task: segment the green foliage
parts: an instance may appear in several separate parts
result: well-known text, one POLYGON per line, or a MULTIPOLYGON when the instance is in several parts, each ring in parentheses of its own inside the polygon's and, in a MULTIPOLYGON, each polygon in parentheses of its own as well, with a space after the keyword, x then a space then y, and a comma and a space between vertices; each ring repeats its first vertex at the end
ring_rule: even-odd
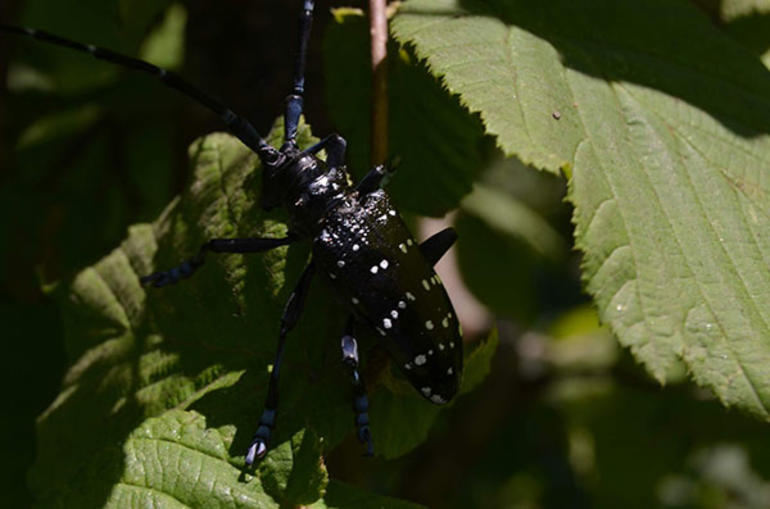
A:
POLYGON ((683 364, 699 384, 711 388, 726 405, 736 406, 770 420, 770 379, 766 374, 770 353, 766 339, 770 336, 768 251, 767 169, 770 165, 770 141, 767 120, 770 116, 770 75, 753 54, 741 48, 685 2, 551 2, 541 5, 523 2, 427 1, 415 0, 406 4, 392 26, 397 40, 413 47, 416 53, 470 111, 478 113, 504 153, 515 155, 525 162, 552 172, 563 170, 570 176, 570 199, 575 207, 576 243, 583 252, 583 276, 604 320, 658 380, 665 383, 683 364))
MULTIPOLYGON (((308 256, 308 248, 292 247, 257 256, 218 255, 184 285, 146 292, 137 277, 176 263, 210 237, 283 235, 285 216, 258 211, 259 171, 257 160, 228 135, 214 134, 198 140, 190 150, 193 176, 171 204, 178 127, 191 117, 179 114, 179 100, 159 86, 63 50, 23 44, 8 74, 7 124, 18 170, 9 172, 0 191, 9 249, 2 249, 4 288, 18 286, 19 260, 34 260, 45 250, 58 264, 40 272, 78 273, 55 287, 69 362, 60 393, 38 419, 37 458, 29 478, 39 506, 288 507, 418 507, 374 492, 398 493, 433 507, 767 507, 770 465, 764 424, 724 410, 710 396, 768 421, 770 402, 767 252, 770 91, 770 3, 764 0, 623 1, 408 0, 392 19, 390 54, 390 155, 401 163, 388 189, 401 209, 436 216, 457 208, 458 262, 467 287, 501 320, 501 330, 467 355, 463 394, 492 374, 473 398, 463 397, 447 412, 425 403, 395 370, 381 367, 372 338, 362 338, 373 432, 379 459, 363 460, 352 434, 348 381, 338 366, 337 346, 345 315, 321 281, 314 282, 305 314, 289 341, 281 387, 279 423, 272 450, 255 472, 243 472, 243 454, 260 412, 282 307, 308 256), (582 279, 599 312, 578 296, 576 256, 570 252, 570 215, 582 261, 582 279), (354 448, 356 457, 346 472, 341 451, 354 448), (634 359, 667 388, 662 390, 635 367, 634 359), (572 210, 562 202, 567 182, 572 210)), ((196 9, 145 0, 27 1, 21 22, 177 67, 185 60, 185 21, 196 9)), ((339 10, 324 35, 323 54, 329 115, 349 144, 349 167, 359 177, 369 168, 369 74, 367 28, 361 13, 339 10)), ((8 359, 33 359, 31 368, 4 386, 55 374, 42 355, 58 341, 55 311, 36 312, 19 305, 3 309, 8 359)), ((293 20, 271 19, 271 29, 293 32, 293 20)), ((8 443, 23 435, 12 427, 2 433, 8 443)), ((8 403, 12 413, 24 398, 23 392, 8 403)), ((314 141, 303 126, 302 144, 314 141)), ((271 66, 260 79, 274 80, 271 66)))

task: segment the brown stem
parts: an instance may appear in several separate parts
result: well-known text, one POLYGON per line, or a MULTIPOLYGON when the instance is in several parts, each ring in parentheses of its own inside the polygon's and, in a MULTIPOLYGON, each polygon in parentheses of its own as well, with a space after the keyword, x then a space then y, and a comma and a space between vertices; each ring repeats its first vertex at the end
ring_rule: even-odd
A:
POLYGON ((369 4, 370 22, 371 50, 372 80, 372 114, 371 161, 372 165, 384 164, 387 158, 388 150, 388 110, 387 87, 387 47, 388 29, 387 25, 386 0, 370 0, 369 4))

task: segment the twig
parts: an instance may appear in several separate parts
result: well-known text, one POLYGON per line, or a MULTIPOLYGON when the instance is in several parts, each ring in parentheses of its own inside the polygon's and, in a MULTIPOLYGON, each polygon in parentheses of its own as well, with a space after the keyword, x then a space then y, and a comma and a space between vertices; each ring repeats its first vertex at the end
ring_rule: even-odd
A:
POLYGON ((388 150, 388 102, 387 79, 387 44, 388 34, 386 6, 388 0, 370 0, 369 4, 370 22, 371 50, 372 80, 372 104, 371 161, 372 165, 384 164, 387 158, 388 150))

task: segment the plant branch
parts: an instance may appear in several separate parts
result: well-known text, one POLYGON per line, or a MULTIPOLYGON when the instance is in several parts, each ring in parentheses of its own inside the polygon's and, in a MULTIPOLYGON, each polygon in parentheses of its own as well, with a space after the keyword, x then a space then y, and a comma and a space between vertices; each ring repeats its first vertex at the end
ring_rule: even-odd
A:
POLYGON ((372 88, 372 102, 371 161, 372 165, 384 164, 387 158, 388 150, 388 102, 387 79, 387 44, 388 34, 386 4, 388 0, 370 0, 369 4, 371 48, 372 88))

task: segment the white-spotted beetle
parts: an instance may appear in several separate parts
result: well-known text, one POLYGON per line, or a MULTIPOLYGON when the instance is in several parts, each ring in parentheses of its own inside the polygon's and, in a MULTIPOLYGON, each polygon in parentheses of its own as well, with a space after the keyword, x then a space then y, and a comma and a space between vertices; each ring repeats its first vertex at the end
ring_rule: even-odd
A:
POLYGON ((247 120, 174 74, 144 61, 33 29, 0 24, 0 31, 23 35, 90 54, 94 57, 149 74, 217 114, 233 134, 258 155, 263 167, 261 206, 267 210, 279 206, 285 207, 289 215, 289 235, 284 238, 211 239, 202 246, 196 256, 169 270, 154 273, 141 278, 141 283, 160 287, 176 283, 190 275, 203 264, 205 252, 254 253, 301 241, 312 241, 312 257, 284 308, 276 353, 263 412, 245 458, 247 466, 265 455, 275 420, 278 404, 278 383, 286 336, 299 319, 315 271, 329 278, 337 294, 352 310, 341 340, 342 358, 350 373, 354 391, 354 406, 358 440, 365 444, 367 455, 373 454, 366 391, 358 369, 358 355, 355 331, 359 326, 372 328, 410 383, 428 400, 437 404, 447 403, 457 392, 463 363, 461 331, 452 304, 433 266, 457 239, 453 229, 445 229, 418 245, 380 185, 388 170, 383 166, 374 167, 357 185, 351 185, 345 166, 346 140, 334 134, 303 150, 296 145, 297 129, 303 106, 305 60, 314 7, 313 0, 306 0, 300 17, 299 50, 296 57, 292 90, 286 100, 284 142, 280 149, 270 146, 247 120), (326 161, 319 159, 316 153, 326 150, 326 161))

